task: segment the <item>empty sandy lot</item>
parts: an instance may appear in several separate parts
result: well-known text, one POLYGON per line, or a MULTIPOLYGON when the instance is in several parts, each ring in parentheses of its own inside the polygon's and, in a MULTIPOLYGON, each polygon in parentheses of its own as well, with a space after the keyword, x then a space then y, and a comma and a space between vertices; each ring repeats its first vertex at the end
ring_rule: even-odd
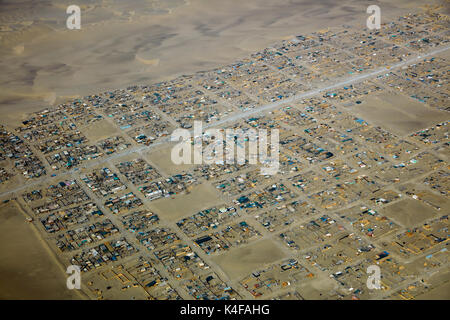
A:
POLYGON ((99 120, 101 121, 97 121, 94 125, 88 126, 87 127, 83 129, 83 134, 85 134, 88 139, 92 142, 96 142, 102 139, 104 139, 119 134, 114 126, 109 123, 108 121, 104 120, 99 120))
POLYGON ((427 107, 422 103, 416 101, 406 96, 399 94, 393 94, 387 95, 386 94, 375 96, 369 96, 367 100, 358 105, 356 105, 349 110, 365 120, 388 130, 401 136, 406 135, 450 119, 448 113, 427 107))
POLYGON ((417 200, 405 199, 400 201, 389 206, 382 211, 382 214, 387 216, 397 222, 406 227, 411 227, 416 225, 426 220, 431 218, 437 214, 437 211, 436 211, 430 207, 423 204, 417 200))
POLYGON ((218 256, 212 258, 229 277, 233 279, 238 279, 244 277, 249 273, 262 266, 278 260, 284 257, 283 251, 270 240, 262 240, 243 247, 239 248, 218 256))
POLYGON ((172 198, 166 198, 153 201, 149 206, 164 219, 174 222, 186 216, 191 215, 199 211, 210 208, 223 202, 213 187, 208 183, 204 183, 193 187, 190 193, 177 195, 172 198))
POLYGON ((152 152, 146 157, 149 161, 157 166, 157 168, 162 169, 162 173, 170 175, 180 173, 184 171, 187 171, 195 166, 192 164, 183 164, 177 165, 172 161, 171 156, 172 149, 175 144, 170 144, 170 147, 162 147, 152 152))

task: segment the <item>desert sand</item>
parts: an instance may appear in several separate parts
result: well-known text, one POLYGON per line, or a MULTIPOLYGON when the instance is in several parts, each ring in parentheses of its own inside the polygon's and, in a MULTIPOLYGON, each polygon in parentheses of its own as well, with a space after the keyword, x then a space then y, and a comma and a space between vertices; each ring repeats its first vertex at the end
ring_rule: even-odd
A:
POLYGON ((219 193, 208 183, 205 183, 189 188, 189 193, 180 195, 180 196, 172 198, 165 198, 154 201, 149 206, 157 213, 169 221, 175 222, 184 217, 195 213, 199 211, 207 209, 222 203, 219 193))
POLYGON ((384 214, 389 217, 406 227, 411 227, 416 225, 420 223, 437 215, 437 211, 432 208, 421 203, 410 199, 405 199, 388 207, 383 213, 384 214))
POLYGON ((255 269, 264 265, 284 258, 285 256, 281 249, 270 240, 265 239, 237 249, 236 249, 228 253, 213 257, 213 261, 218 264, 221 269, 231 278, 241 278, 243 277, 255 269))
POLYGON ((63 269, 44 241, 40 239, 32 224, 28 223, 25 216, 15 201, 11 201, 8 203, 0 205, 0 252, 2 252, 2 257, 0 265, 0 299, 79 299, 84 297, 79 291, 66 289, 66 277, 63 269))
POLYGON ((405 136, 426 128, 436 123, 442 122, 446 120, 448 116, 446 112, 438 110, 428 107, 412 98, 398 94, 383 95, 373 96, 360 104, 352 107, 350 110, 364 119, 400 136, 405 136))

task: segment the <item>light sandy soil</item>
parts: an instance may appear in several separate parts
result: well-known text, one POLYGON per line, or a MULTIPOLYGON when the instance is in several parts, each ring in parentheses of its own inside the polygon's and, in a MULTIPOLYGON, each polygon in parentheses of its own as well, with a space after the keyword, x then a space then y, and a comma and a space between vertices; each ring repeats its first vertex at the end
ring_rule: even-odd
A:
POLYGON ((419 199, 423 201, 435 209, 440 208, 438 211, 442 214, 443 214, 450 211, 450 201, 447 197, 437 194, 433 193, 425 188, 426 187, 418 186, 415 187, 410 184, 406 184, 405 186, 409 186, 410 190, 412 190, 413 193, 419 197, 419 199))
POLYGON ((282 259, 284 256, 281 249, 270 240, 265 239, 248 245, 248 246, 237 248, 231 251, 221 255, 213 257, 212 260, 232 279, 239 279, 258 268, 275 261, 282 259))
MULTIPOLYGON (((0 193, 3 192, 10 190, 10 188, 21 184, 23 181, 24 180, 20 174, 15 174, 7 180, 2 183, 0 183, 0 193)), ((11 170, 12 169, 8 170, 11 171, 11 170)))
POLYGON ((430 290, 430 291, 420 295, 415 299, 420 300, 449 300, 450 298, 450 281, 449 281, 445 283, 444 284, 430 290))
MULTIPOLYGON (((170 147, 161 147, 147 155, 146 159, 150 160, 154 164, 159 168, 162 169, 163 173, 170 175, 176 174, 185 171, 189 170, 195 166, 194 164, 184 164, 176 165, 171 161, 171 157, 172 147, 176 144, 171 144, 170 147)), ((190 162, 193 163, 193 157, 190 162)))
POLYGON ((6 204, 0 204, 0 251, 2 254, 0 261, 0 299, 79 299, 82 297, 77 292, 66 289, 66 277, 62 268, 57 262, 56 258, 50 251, 46 244, 38 236, 32 225, 26 221, 26 217, 15 202, 11 201, 6 204))
POLYGON ((431 108, 409 97, 398 94, 383 95, 371 96, 360 104, 350 108, 350 111, 367 121, 375 124, 401 136, 413 133, 448 119, 448 113, 431 108))
POLYGON ((182 218, 193 214, 199 211, 210 208, 216 205, 223 203, 218 192, 208 183, 203 183, 192 188, 189 193, 177 195, 172 198, 159 199, 151 202, 149 206, 157 213, 169 221, 175 222, 182 218))
POLYGON ((405 199, 400 201, 389 206, 382 211, 382 215, 385 215, 397 222, 406 227, 411 227, 416 225, 426 220, 431 218, 437 214, 437 211, 430 207, 421 203, 420 201, 416 200, 409 199, 405 199))
POLYGON ((302 297, 306 300, 321 300, 327 297, 329 292, 336 288, 336 282, 329 278, 324 277, 319 275, 320 278, 315 279, 308 283, 308 285, 302 287, 298 289, 298 290, 302 297))
POLYGON ((114 135, 118 135, 121 134, 114 126, 107 121, 105 120, 100 120, 95 123, 95 125, 88 126, 81 131, 84 133, 91 143, 96 142, 100 140, 105 139, 114 135))
POLYGON ((450 283, 449 279, 450 271, 446 270, 441 272, 436 273, 428 279, 425 282, 433 288, 431 290, 416 297, 417 300, 450 300, 450 283))

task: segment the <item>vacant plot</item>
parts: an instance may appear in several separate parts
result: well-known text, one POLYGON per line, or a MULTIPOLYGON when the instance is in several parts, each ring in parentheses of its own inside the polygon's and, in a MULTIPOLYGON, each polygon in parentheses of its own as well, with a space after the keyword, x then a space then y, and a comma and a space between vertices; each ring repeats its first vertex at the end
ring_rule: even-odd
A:
POLYGON ((285 256, 281 249, 269 240, 262 240, 244 247, 233 250, 225 254, 218 256, 212 258, 231 279, 240 279, 261 266, 281 259, 285 256))
POLYGON ((296 290, 299 292, 303 299, 308 300, 315 300, 332 299, 331 295, 336 287, 336 282, 331 279, 319 274, 319 278, 315 279, 303 286, 299 285, 301 287, 296 290))
POLYGON ((447 281, 447 282, 440 286, 436 287, 432 289, 428 292, 420 295, 415 298, 418 300, 449 300, 450 298, 450 281, 447 281))
POLYGON ((208 183, 203 183, 192 188, 192 189, 189 193, 177 195, 172 198, 166 198, 153 201, 149 206, 164 219, 174 222, 184 217, 205 209, 210 208, 218 204, 223 203, 218 192, 208 183))
POLYGON ((349 109, 349 110, 370 123, 384 128, 398 135, 403 136, 431 126, 449 119, 448 113, 430 108, 423 104, 400 94, 386 94, 370 97, 361 103, 349 109))
POLYGON ((156 149, 151 150, 151 153, 146 157, 159 168, 163 170, 167 174, 174 174, 179 173, 183 171, 187 171, 195 166, 192 164, 183 164, 177 165, 172 161, 171 156, 172 149, 175 144, 168 144, 171 146, 162 148, 156 150, 156 149))
POLYGON ((424 221, 433 217, 437 212, 437 211, 428 206, 425 205, 420 202, 421 201, 409 199, 404 199, 387 207, 383 210, 381 214, 387 216, 393 220, 406 227, 411 227, 416 225, 424 221))
POLYGON ((105 120, 101 120, 96 122, 94 123, 96 124, 88 126, 84 129, 83 130, 83 135, 84 133, 89 140, 89 141, 93 142, 110 137, 116 134, 118 134, 118 130, 111 124, 107 121, 105 120))

